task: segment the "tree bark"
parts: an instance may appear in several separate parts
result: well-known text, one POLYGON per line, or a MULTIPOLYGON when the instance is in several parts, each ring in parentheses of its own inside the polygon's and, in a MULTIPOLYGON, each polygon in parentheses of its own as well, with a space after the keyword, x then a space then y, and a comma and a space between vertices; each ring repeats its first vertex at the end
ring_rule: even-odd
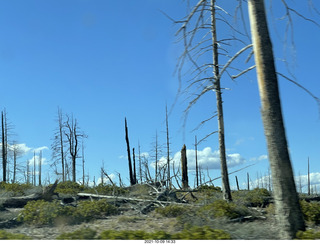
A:
POLYGON ((1 114, 2 132, 2 159, 3 177, 3 182, 6 182, 7 180, 6 176, 7 170, 7 153, 6 136, 6 129, 5 127, 6 123, 5 119, 6 120, 4 112, 2 110, 1 114))
POLYGON ((181 150, 181 161, 182 177, 182 188, 184 189, 188 189, 189 185, 188 184, 188 173, 187 162, 186 147, 184 144, 181 150))
POLYGON ((263 0, 249 0, 248 2, 250 23, 253 43, 255 60, 257 71, 258 82, 261 102, 261 112, 267 144, 271 171, 272 175, 276 213, 278 220, 280 239, 293 239, 298 230, 305 230, 305 225, 294 180, 292 168, 289 155, 284 125, 283 123, 279 93, 271 40, 270 39, 263 0))
POLYGON ((228 175, 228 171, 226 157, 225 145, 224 126, 223 108, 222 103, 222 97, 220 83, 219 72, 218 51, 218 47, 216 29, 215 5, 215 0, 211 0, 211 29, 212 33, 213 53, 213 61, 214 71, 213 69, 214 77, 214 87, 216 95, 217 106, 218 126, 219 141, 220 161, 221 166, 222 184, 223 198, 228 201, 232 201, 231 193, 228 175))

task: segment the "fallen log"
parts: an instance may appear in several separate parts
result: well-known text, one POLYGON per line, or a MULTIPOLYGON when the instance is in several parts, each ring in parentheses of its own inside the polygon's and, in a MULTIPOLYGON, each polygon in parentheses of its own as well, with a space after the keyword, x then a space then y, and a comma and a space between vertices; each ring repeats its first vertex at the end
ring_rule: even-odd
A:
MULTIPOLYGON (((195 204, 191 204, 185 203, 168 201, 164 201, 152 199, 147 199, 135 198, 116 196, 112 196, 95 194, 87 193, 78 193, 77 196, 82 197, 94 198, 101 199, 105 198, 106 199, 122 200, 127 201, 147 202, 150 202, 162 204, 167 204, 186 205, 190 205, 195 206, 195 204)), ((199 206, 201 206, 200 204, 199 206)))
POLYGON ((57 186, 58 182, 58 180, 56 180, 54 184, 50 186, 44 188, 42 192, 40 193, 35 193, 30 195, 24 196, 13 197, 7 198, 0 198, 0 205, 5 208, 23 208, 29 201, 38 200, 43 200, 41 199, 48 201, 52 200, 52 196, 54 195, 54 191, 57 186))

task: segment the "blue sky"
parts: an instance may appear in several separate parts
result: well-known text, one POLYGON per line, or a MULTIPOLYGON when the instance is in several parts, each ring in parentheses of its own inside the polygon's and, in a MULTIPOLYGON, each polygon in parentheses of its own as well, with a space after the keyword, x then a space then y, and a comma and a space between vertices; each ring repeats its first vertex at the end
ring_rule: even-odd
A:
MULTIPOLYGON (((152 145, 157 130, 160 144, 165 144, 165 106, 171 107, 174 103, 179 84, 175 69, 182 48, 175 35, 179 25, 174 25, 161 11, 179 21, 187 12, 186 2, 168 0, 106 1, 72 0, 65 1, 12 0, 0 2, 0 72, 1 90, 0 103, 1 109, 6 108, 8 120, 14 125, 12 140, 25 145, 26 154, 18 160, 22 168, 33 156, 33 150, 48 147, 42 151, 47 164, 42 171, 53 181, 55 177, 49 166, 51 162, 51 143, 57 124, 55 120, 58 106, 66 113, 71 114, 77 119, 80 127, 88 136, 85 142, 85 154, 86 170, 90 175, 90 180, 98 180, 102 163, 109 174, 119 173, 128 185, 128 179, 124 125, 124 117, 128 120, 130 146, 138 150, 139 141, 143 155, 149 155, 149 163, 152 171, 152 145)), ((226 146, 230 165, 229 172, 254 164, 256 164, 230 176, 231 187, 235 185, 234 175, 238 176, 240 183, 245 182, 248 171, 253 181, 267 174, 268 168, 267 152, 260 112, 260 104, 255 69, 234 81, 227 76, 222 78, 222 87, 229 88, 223 92, 225 122, 226 146)), ((314 184, 320 184, 320 114, 316 102, 300 88, 281 78, 279 82, 286 131, 295 175, 307 173, 307 158, 309 157, 314 184)), ((278 71, 289 76, 287 66, 281 61, 285 56, 298 82, 320 97, 320 93, 317 73, 319 52, 320 28, 293 15, 295 49, 291 48, 291 39, 284 45, 286 19, 280 19, 285 13, 280 2, 273 2, 272 15, 267 1, 270 27, 278 71)), ((211 116, 216 110, 215 96, 213 92, 205 96, 190 112, 185 129, 182 129, 183 111, 188 104, 183 96, 178 100, 169 116, 171 155, 175 162, 179 161, 179 151, 185 143, 189 151, 189 163, 192 170, 194 150, 194 135, 200 138, 217 129, 217 123, 213 120, 196 132, 191 132, 201 121, 211 116)), ((208 166, 211 179, 220 176, 217 158, 218 136, 214 135, 198 146, 204 169, 208 166)), ((291 6, 312 19, 319 20, 319 15, 308 8, 308 1, 287 1, 291 6)), ((221 1, 223 8, 233 14, 235 1, 221 1)), ((241 68, 250 67, 243 64, 248 52, 237 63, 241 68)), ((238 51, 242 45, 230 47, 230 56, 238 51)), ((79 159, 77 176, 81 178, 81 160, 79 159)), ((218 33, 218 37, 228 33, 223 27, 218 33)), ((192 179, 195 171, 190 170, 192 179)), ((218 179, 214 184, 221 185, 218 179)), ((244 5, 245 19, 247 10, 244 5)))

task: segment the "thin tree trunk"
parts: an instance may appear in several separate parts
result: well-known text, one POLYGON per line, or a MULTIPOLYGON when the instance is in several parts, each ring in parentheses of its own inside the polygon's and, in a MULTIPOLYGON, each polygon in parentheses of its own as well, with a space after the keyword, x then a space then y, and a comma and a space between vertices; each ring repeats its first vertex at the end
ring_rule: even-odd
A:
POLYGON ((133 174, 134 184, 138 183, 137 182, 136 173, 136 168, 135 153, 135 148, 133 148, 133 174))
POLYGON ((42 151, 40 151, 39 154, 39 164, 38 168, 39 172, 39 186, 41 186, 41 181, 42 181, 41 177, 42 171, 41 173, 42 159, 42 151))
POLYGON ((237 188, 238 191, 240 191, 238 180, 237 176, 235 176, 237 188))
POLYGON ((125 138, 127 146, 128 159, 129 169, 130 184, 132 185, 136 184, 134 182, 133 172, 132 171, 132 166, 130 150, 129 139, 128 134, 127 121, 125 117, 125 138))
POLYGON ((60 109, 58 107, 58 113, 59 129, 60 145, 61 162, 62 172, 62 181, 65 182, 65 173, 64 156, 64 151, 63 134, 63 122, 62 113, 60 109))
POLYGON ((305 230, 305 225, 294 180, 292 168, 289 155, 285 131, 282 116, 277 77, 274 62, 272 46, 269 34, 265 11, 264 0, 249 0, 248 2, 250 23, 253 43, 255 60, 257 71, 258 82, 262 108, 261 109, 262 117, 268 150, 270 166, 272 173, 273 186, 276 214, 278 220, 280 239, 291 239, 295 238, 296 232, 300 230, 305 230))
POLYGON ((197 150, 197 136, 195 136, 195 153, 196 169, 196 185, 198 188, 199 184, 199 176, 198 172, 199 174, 198 165, 197 150))
POLYGON ((169 139, 169 131, 168 120, 167 105, 166 106, 166 127, 167 143, 167 184, 169 188, 171 188, 171 184, 170 169, 170 151, 169 144, 170 146, 169 139))
POLYGON ((35 157, 36 159, 35 154, 35 150, 34 152, 34 160, 33 164, 34 162, 33 173, 33 185, 36 186, 36 161, 35 157))
POLYGON ((1 113, 2 132, 2 159, 3 177, 3 182, 6 182, 7 180, 6 176, 7 170, 7 158, 6 153, 7 155, 6 148, 6 141, 5 124, 5 116, 3 110, 1 113))
POLYGON ((311 192, 310 187, 310 170, 309 157, 308 158, 308 194, 309 196, 311 192))
POLYGON ((250 182, 249 173, 247 173, 247 189, 249 192, 250 188, 250 182))
POLYGON ((222 99, 220 83, 219 72, 218 51, 218 47, 216 29, 215 5, 215 0, 211 0, 211 29, 212 33, 213 53, 213 61, 214 71, 213 69, 215 79, 214 82, 214 87, 216 94, 217 105, 218 127, 219 140, 220 162, 221 166, 222 184, 223 198, 228 201, 232 201, 230 186, 229 182, 227 165, 226 156, 225 146, 224 125, 224 119, 223 114, 222 99))

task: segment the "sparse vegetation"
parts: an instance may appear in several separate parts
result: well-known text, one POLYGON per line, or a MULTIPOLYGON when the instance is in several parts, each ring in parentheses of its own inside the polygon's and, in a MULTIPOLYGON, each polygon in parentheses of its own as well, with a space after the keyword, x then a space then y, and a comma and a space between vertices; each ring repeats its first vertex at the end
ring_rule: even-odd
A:
POLYGON ((80 192, 84 190, 84 187, 81 185, 75 182, 70 181, 66 181, 64 182, 59 182, 55 190, 56 193, 60 193, 65 194, 75 195, 80 192))
POLYGON ((170 205, 163 208, 160 207, 155 209, 155 211, 165 217, 171 217, 169 218, 176 217, 177 217, 184 214, 187 211, 188 207, 184 206, 174 205, 170 205))
POLYGON ((43 200, 39 200, 37 201, 31 201, 26 205, 21 213, 17 220, 31 225, 41 226, 42 225, 53 225, 58 222, 60 223, 63 222, 71 224, 85 222, 87 222, 93 219, 103 217, 109 215, 117 214, 119 212, 115 206, 108 204, 105 200, 93 201, 86 201, 80 202, 77 207, 67 206, 63 206, 57 201, 47 202, 43 200))
POLYGON ((2 230, 0 230, 0 240, 29 240, 33 239, 23 234, 16 234, 12 233, 2 230))
POLYGON ((300 203, 303 215, 306 221, 309 221, 317 225, 320 224, 320 203, 316 202, 306 202, 305 200, 301 200, 300 203))
POLYGON ((68 233, 64 233, 60 235, 55 239, 59 240, 91 240, 95 239, 95 237, 97 233, 96 231, 90 228, 84 228, 77 230, 73 232, 68 233))

